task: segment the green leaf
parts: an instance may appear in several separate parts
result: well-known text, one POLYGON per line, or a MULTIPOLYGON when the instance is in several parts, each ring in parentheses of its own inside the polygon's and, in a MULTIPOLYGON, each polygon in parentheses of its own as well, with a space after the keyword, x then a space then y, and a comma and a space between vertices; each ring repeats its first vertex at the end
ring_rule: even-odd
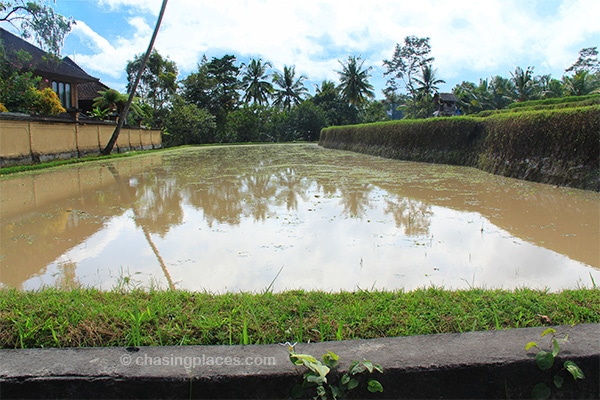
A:
POLYGON ((361 363, 357 361, 353 361, 350 366, 349 369, 349 373, 350 375, 354 375, 359 374, 365 371, 365 366, 361 363))
POLYGON ((552 334, 556 333, 556 330, 552 328, 547 328, 541 335, 541 337, 543 337, 547 335, 548 334, 552 334))
POLYGON ((339 399, 344 397, 344 391, 336 386, 330 386, 331 392, 334 400, 335 399, 339 399))
POLYGON ((321 376, 324 380, 326 383, 326 375, 329 373, 330 369, 330 368, 325 365, 321 364, 322 363, 318 363, 316 364, 311 364, 311 366, 310 368, 312 369, 321 376))
POLYGON ((334 353, 330 351, 329 351, 325 354, 323 354, 322 359, 328 367, 333 368, 337 367, 339 358, 339 356, 334 353))
POLYGON ((372 362, 366 360, 362 363, 369 372, 370 373, 374 372, 373 371, 373 366, 372 362))
POLYGON ((564 381, 564 380, 561 376, 557 375, 555 375, 553 379, 553 382, 556 388, 561 388, 564 381))
POLYGON ((351 390, 359 386, 359 381, 357 379, 353 378, 351 378, 348 384, 348 390, 351 390))
POLYGON ((560 347, 558 342, 554 337, 552 341, 553 342, 552 351, 553 358, 554 356, 555 358, 558 354, 560 350, 560 347))
POLYGON ((350 380, 350 376, 346 373, 347 374, 344 374, 340 380, 340 384, 343 385, 347 385, 350 380))
POLYGON ((374 393, 379 392, 383 392, 383 387, 380 382, 374 379, 372 379, 368 381, 367 386, 368 391, 374 393))
POLYGON ((383 367, 379 364, 373 364, 373 368, 377 371, 381 373, 383 373, 383 367))
POLYGON ((317 394, 320 398, 325 399, 327 398, 327 394, 325 389, 323 386, 319 386, 316 388, 317 394))
POLYGON ((319 385, 323 385, 322 384, 327 382, 325 378, 321 376, 313 374, 306 374, 305 377, 306 381, 310 383, 315 383, 319 385))
POLYGON ((533 399, 538 400, 544 400, 549 398, 551 394, 551 389, 544 383, 539 383, 534 386, 534 387, 531 394, 533 399))
POLYGON ((294 362, 294 363, 299 365, 303 363, 305 361, 312 363, 317 363, 317 362, 316 358, 310 355, 306 354, 300 354, 294 353, 290 355, 290 358, 294 358, 300 362, 294 362))
POLYGON ((575 362, 571 361, 565 361, 564 366, 567 371, 570 372, 574 379, 583 379, 586 377, 585 376, 583 372, 575 362))
POLYGON ((535 342, 528 342, 525 347, 526 352, 527 351, 534 347, 537 347, 537 343, 535 342))
POLYGON ((537 353, 535 357, 537 365, 542 371, 550 369, 553 365, 554 361, 554 356, 550 353, 542 350, 537 353))

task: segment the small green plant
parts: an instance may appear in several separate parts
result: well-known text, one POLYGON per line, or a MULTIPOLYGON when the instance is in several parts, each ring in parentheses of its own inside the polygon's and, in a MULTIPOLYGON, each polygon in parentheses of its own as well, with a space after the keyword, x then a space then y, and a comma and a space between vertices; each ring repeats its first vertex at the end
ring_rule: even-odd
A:
POLYGON ((104 120, 108 118, 110 113, 111 113, 111 110, 107 108, 102 108, 97 106, 92 109, 92 110, 89 114, 89 116, 93 119, 100 120, 104 120))
POLYGON ((139 306, 136 300, 133 306, 133 311, 129 311, 128 314, 130 318, 131 325, 130 340, 130 344, 137 347, 141 346, 142 341, 141 337, 142 331, 141 327, 143 322, 150 318, 151 313, 149 308, 140 313, 139 306))
POLYGON ((308 354, 299 354, 295 352, 294 345, 288 344, 290 353, 289 355, 291 362, 295 365, 304 365, 307 369, 303 376, 303 383, 294 387, 291 394, 293 398, 299 398, 309 396, 314 399, 324 400, 327 399, 340 399, 345 398, 350 391, 360 386, 361 382, 366 382, 366 389, 372 393, 383 392, 383 387, 379 381, 369 377, 376 371, 383 374, 383 369, 381 365, 375 364, 368 360, 360 361, 353 361, 350 365, 348 371, 342 374, 337 383, 332 380, 340 374, 329 374, 332 370, 337 372, 337 368, 339 360, 339 356, 334 353, 329 351, 321 357, 322 361, 318 360, 313 356, 308 354))
MULTIPOLYGON (((534 348, 538 350, 535 356, 536 363, 540 370, 545 371, 551 370, 554 366, 554 362, 558 355, 560 350, 560 344, 567 341, 569 335, 565 335, 562 339, 557 339, 556 334, 556 330, 552 328, 547 328, 541 335, 541 337, 551 334, 551 340, 550 351, 541 350, 536 342, 530 342, 526 344, 525 349, 527 351, 534 348)), ((584 379, 585 377, 583 372, 575 362, 568 360, 563 363, 563 367, 553 376, 552 381, 553 385, 557 388, 561 388, 564 381, 561 373, 566 370, 573 376, 573 379, 584 379)), ((552 390, 545 382, 541 382, 532 387, 532 399, 547 399, 551 396, 552 390)))

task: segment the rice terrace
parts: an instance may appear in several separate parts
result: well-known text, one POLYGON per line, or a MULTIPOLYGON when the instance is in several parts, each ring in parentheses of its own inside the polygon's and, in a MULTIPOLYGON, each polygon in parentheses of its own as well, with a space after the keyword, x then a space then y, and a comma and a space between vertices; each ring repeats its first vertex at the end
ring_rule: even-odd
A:
POLYGON ((453 2, 400 2, 389 0, 360 4, 322 0, 311 2, 171 2, 109 1, 0 1, 0 397, 5 398, 594 398, 600 397, 600 287, 600 65, 596 16, 600 3, 586 0, 453 2))
POLYGON ((494 176, 472 168, 399 161, 318 147, 315 143, 191 148, 184 148, 111 161, 94 162, 1 179, 2 200, 2 286, 30 290, 46 287, 69 289, 82 286, 110 290, 126 279, 132 287, 205 291, 212 293, 302 290, 338 291, 369 290, 410 290, 421 287, 511 289, 526 287, 556 291, 591 286, 600 279, 597 251, 599 210, 597 193, 494 176), (59 193, 52 192, 57 183, 63 188, 59 193))

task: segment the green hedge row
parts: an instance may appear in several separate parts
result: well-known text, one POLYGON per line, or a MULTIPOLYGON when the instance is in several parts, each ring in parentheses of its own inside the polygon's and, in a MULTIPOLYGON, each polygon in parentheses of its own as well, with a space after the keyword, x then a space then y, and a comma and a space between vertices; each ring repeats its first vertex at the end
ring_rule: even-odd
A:
POLYGON ((407 120, 348 126, 329 127, 322 130, 319 144, 325 147, 353 151, 390 158, 414 161, 453 164, 477 167, 485 171, 516 178, 600 191, 600 105, 595 106, 549 110, 514 112, 494 115, 487 118, 463 117, 438 118, 423 120, 407 120))
POLYGON ((454 117, 450 118, 440 118, 425 120, 405 120, 346 126, 337 126, 326 128, 321 131, 320 144, 327 147, 353 151, 390 158, 417 161, 463 165, 475 165, 477 161, 476 150, 482 137, 480 120, 467 117, 454 117))
POLYGON ((527 111, 550 110, 591 106, 600 104, 600 95, 593 96, 588 96, 570 97, 566 99, 576 99, 577 101, 550 102, 551 99, 540 101, 534 101, 522 103, 512 103, 520 105, 517 107, 513 107, 509 106, 509 108, 500 110, 485 110, 471 116, 482 117, 487 117, 492 115, 510 113, 527 111))
POLYGON ((509 109, 516 108, 525 108, 533 106, 546 105, 566 104, 571 103, 576 103, 588 101, 592 100, 597 102, 600 101, 600 94, 593 94, 582 96, 569 96, 527 101, 521 102, 517 102, 511 103, 508 107, 509 109))

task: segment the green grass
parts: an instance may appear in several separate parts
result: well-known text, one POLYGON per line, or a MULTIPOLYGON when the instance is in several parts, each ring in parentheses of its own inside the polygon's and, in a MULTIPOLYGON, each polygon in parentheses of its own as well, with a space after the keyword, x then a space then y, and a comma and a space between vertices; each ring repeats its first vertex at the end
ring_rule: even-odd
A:
POLYGON ((545 325, 540 315, 548 316, 554 325, 600 322, 600 290, 595 288, 571 290, 554 293, 541 290, 521 289, 512 291, 475 289, 454 291, 437 288, 429 288, 406 292, 365 291, 336 293, 293 291, 276 294, 268 292, 261 294, 226 294, 218 295, 180 291, 113 290, 106 293, 93 288, 62 291, 48 288, 37 291, 21 291, 6 289, 0 291, 0 348, 14 348, 164 345, 268 344, 289 341, 326 341, 346 339, 388 337, 529 327, 545 325))
POLYGON ((51 168, 59 166, 76 164, 85 162, 102 160, 120 158, 150 153, 152 151, 130 151, 132 152, 121 153, 117 153, 105 156, 95 155, 97 156, 88 156, 80 158, 76 158, 59 160, 54 160, 47 162, 35 164, 9 166, 0 168, 0 176, 12 174, 20 172, 32 171, 51 168))

